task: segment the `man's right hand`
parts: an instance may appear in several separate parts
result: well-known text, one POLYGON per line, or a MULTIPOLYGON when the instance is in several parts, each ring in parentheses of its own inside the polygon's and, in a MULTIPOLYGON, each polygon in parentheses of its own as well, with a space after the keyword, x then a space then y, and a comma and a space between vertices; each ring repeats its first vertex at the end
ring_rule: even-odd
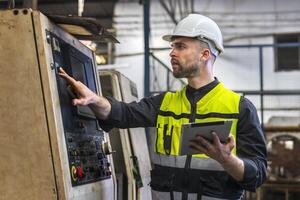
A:
POLYGON ((88 105, 97 101, 98 97, 98 95, 93 92, 86 86, 81 82, 76 80, 72 77, 67 74, 62 68, 59 68, 59 75, 65 79, 70 85, 72 89, 76 94, 76 99, 75 97, 72 101, 73 105, 88 105))
POLYGON ((76 97, 72 100, 72 104, 74 105, 78 105, 89 106, 98 118, 102 119, 103 120, 107 118, 111 110, 111 106, 107 99, 103 97, 97 95, 81 82, 76 80, 72 77, 67 74, 62 68, 59 68, 59 75, 67 81, 72 88, 76 94, 76 97))

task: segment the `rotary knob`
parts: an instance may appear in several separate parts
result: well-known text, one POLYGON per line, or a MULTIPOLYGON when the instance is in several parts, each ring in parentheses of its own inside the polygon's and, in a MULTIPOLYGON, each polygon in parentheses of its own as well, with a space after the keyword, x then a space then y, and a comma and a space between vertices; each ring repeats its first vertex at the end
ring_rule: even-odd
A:
POLYGON ((107 155, 111 155, 109 154, 116 152, 114 151, 113 151, 109 142, 104 142, 102 145, 102 149, 104 154, 107 155))

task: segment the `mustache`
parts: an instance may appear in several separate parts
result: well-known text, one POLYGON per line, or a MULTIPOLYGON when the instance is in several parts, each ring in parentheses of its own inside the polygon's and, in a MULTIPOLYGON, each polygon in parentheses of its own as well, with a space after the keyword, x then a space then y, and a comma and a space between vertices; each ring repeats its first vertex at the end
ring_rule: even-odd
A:
POLYGON ((171 60, 171 64, 179 64, 179 61, 173 58, 171 60))

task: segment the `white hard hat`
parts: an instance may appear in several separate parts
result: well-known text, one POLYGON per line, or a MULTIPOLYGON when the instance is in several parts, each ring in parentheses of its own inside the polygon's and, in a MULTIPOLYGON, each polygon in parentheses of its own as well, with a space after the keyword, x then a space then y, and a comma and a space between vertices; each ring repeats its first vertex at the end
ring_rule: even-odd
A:
POLYGON ((173 32, 173 34, 168 35, 164 35, 162 38, 167 41, 171 41, 172 37, 176 36, 180 36, 197 38, 207 43, 214 54, 217 55, 222 52, 224 51, 222 34, 217 24, 211 19, 205 16, 198 14, 189 14, 189 15, 180 21, 176 26, 173 32), (217 50, 218 52, 215 51, 217 50))

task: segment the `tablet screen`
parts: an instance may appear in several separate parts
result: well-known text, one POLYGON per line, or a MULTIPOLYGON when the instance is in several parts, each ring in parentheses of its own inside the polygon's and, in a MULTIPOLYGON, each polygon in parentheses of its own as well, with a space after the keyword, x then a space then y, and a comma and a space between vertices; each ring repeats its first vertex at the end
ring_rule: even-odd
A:
POLYGON ((214 131, 218 136, 221 142, 225 143, 225 142, 229 135, 232 124, 232 121, 218 121, 216 122, 195 123, 184 124, 182 125, 180 142, 179 155, 196 154, 197 154, 194 150, 189 147, 190 140, 195 138, 198 134, 199 135, 201 136, 212 143, 213 139, 211 132, 214 131))

